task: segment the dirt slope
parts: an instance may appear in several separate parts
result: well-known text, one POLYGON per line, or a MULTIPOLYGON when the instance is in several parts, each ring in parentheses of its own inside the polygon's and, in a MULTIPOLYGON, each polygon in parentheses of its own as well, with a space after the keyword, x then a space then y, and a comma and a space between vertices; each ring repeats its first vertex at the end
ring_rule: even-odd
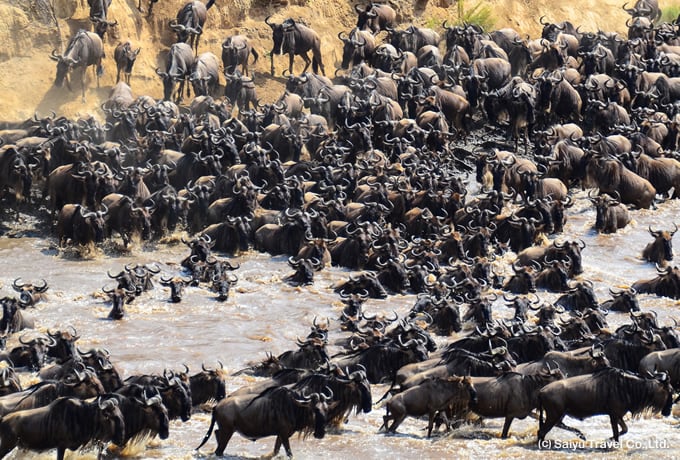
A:
MULTIPOLYGON (((89 87, 84 104, 81 100, 79 82, 74 82, 73 92, 53 87, 56 64, 48 57, 53 48, 62 53, 71 35, 81 28, 91 29, 88 6, 86 0, 0 0, 0 43, 5 44, 0 51, 0 121, 30 118, 34 113, 45 114, 52 110, 61 115, 72 116, 91 114, 101 117, 100 105, 106 99, 115 79, 114 48, 120 40, 129 40, 142 49, 134 69, 131 84, 135 96, 145 94, 158 98, 162 97, 162 85, 153 69, 164 66, 165 53, 175 38, 167 25, 186 0, 161 0, 155 4, 151 18, 137 10, 137 0, 113 0, 109 10, 109 19, 115 19, 119 24, 105 42, 105 70, 98 90, 92 72, 88 72, 89 87)), ((263 21, 270 14, 275 22, 289 17, 302 18, 321 34, 324 64, 330 76, 341 60, 341 44, 337 37, 338 31, 351 29, 357 20, 351 2, 342 0, 251 0, 218 0, 210 10, 198 52, 210 51, 220 56, 220 45, 224 38, 235 33, 244 33, 253 39, 261 57, 254 68, 259 97, 265 102, 271 101, 281 93, 285 79, 279 75, 286 65, 288 58, 276 56, 277 78, 269 75, 270 28, 263 21)), ((543 14, 550 21, 570 20, 583 25, 582 30, 608 30, 625 31, 626 15, 621 8, 621 0, 580 0, 568 3, 556 0, 483 0, 493 11, 497 28, 510 27, 534 37, 541 33, 538 18, 543 14)), ((456 21, 457 5, 448 6, 449 0, 430 1, 395 0, 389 2, 397 11, 403 26, 409 23, 441 29, 442 20, 456 21)), ((296 59, 296 72, 302 71, 302 61, 296 59)), ((148 9, 148 0, 143 0, 143 8, 148 9)), ((466 6, 471 7, 474 3, 468 0, 466 6)))

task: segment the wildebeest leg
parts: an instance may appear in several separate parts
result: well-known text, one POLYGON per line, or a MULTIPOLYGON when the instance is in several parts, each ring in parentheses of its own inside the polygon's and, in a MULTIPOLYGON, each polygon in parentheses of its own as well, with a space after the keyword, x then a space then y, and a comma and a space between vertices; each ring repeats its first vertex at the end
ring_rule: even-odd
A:
POLYGON ((84 102, 86 101, 85 94, 85 84, 86 70, 86 66, 81 73, 81 88, 82 98, 82 102, 84 102))
MULTIPOLYGON (((290 445, 288 436, 280 436, 280 437, 276 439, 281 439, 281 441, 286 451, 287 456, 290 458, 293 456, 290 445)), ((278 451, 274 453, 276 454, 275 455, 279 452, 278 451)))
POLYGON ((511 416, 506 416, 501 436, 504 439, 508 437, 509 429, 512 422, 514 418, 511 416))
POLYGON ((7 437, 3 437, 0 443, 0 458, 3 458, 17 446, 17 439, 14 437, 5 436, 7 437))
POLYGON ((618 441, 620 436, 626 434, 628 430, 627 426, 624 421, 622 417, 614 415, 610 415, 610 422, 612 427, 613 435, 613 440, 618 441), (619 427, 622 429, 619 431, 619 427))
MULTIPOLYGON (((570 427, 569 425, 565 425, 564 422, 560 422, 554 425, 556 426, 556 427, 573 433, 581 439, 585 441, 586 439, 585 435, 579 429, 570 427)), ((534 418, 540 422, 540 420, 536 414, 536 413, 531 412, 530 416, 534 418)))
POLYGON ((185 83, 184 79, 183 79, 179 81, 177 94, 176 95, 176 103, 179 104, 182 100, 182 95, 184 88, 184 83, 185 83))
POLYGON ((618 427, 619 429, 618 421, 618 417, 614 415, 610 415, 610 421, 613 433, 613 439, 618 442, 619 438, 619 434, 618 427))
POLYGON ((443 422, 445 425, 447 433, 451 426, 445 411, 436 411, 429 414, 428 432, 427 437, 430 437, 436 420, 438 428, 443 422))
POLYGON ((396 430, 406 417, 406 413, 397 415, 393 414, 393 418, 394 420, 392 424, 392 425, 386 430, 396 434, 396 430))
POLYGON ((312 54, 313 52, 313 70, 316 74, 317 70, 316 68, 318 64, 319 69, 320 68, 322 75, 326 76, 325 75, 325 68, 322 61, 321 56, 321 54, 319 49, 313 49, 312 54))
POLYGON ((228 431, 223 428, 215 430, 215 436, 218 444, 215 451, 215 456, 222 456, 226 447, 232 436, 234 431, 228 431))
POLYGON ((273 49, 271 53, 270 53, 271 71, 271 76, 274 76, 275 74, 274 61, 274 51, 273 49))
MULTIPOLYGON (((302 72, 303 73, 305 73, 309 67, 311 63, 311 61, 307 54, 307 52, 303 52, 305 53, 301 53, 300 55, 303 59, 305 62, 305 66, 302 72)), ((292 75, 292 58, 291 60, 291 66, 290 71, 292 75)))
POLYGON ((538 440, 539 442, 543 441, 547 433, 558 423, 563 419, 563 415, 556 417, 550 415, 552 414, 547 413, 547 418, 544 423, 541 416, 539 423, 538 440))
MULTIPOLYGON (((293 74, 293 70, 294 60, 295 54, 291 52, 290 54, 289 52, 289 74, 291 75, 293 74)), ((300 55, 304 58, 307 63, 306 67, 305 68, 302 73, 304 73, 304 71, 306 71, 308 64, 309 66, 308 58, 306 57, 306 53, 300 55)))
POLYGON ((65 448, 62 447, 58 447, 57 452, 57 460, 63 460, 65 455, 65 448))

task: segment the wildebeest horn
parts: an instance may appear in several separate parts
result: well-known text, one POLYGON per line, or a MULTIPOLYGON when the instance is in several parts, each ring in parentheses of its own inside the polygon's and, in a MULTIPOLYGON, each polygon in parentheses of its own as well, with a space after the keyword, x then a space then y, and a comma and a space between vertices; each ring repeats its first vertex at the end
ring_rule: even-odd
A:
POLYGON ((325 386, 323 390, 320 394, 324 401, 328 401, 333 399, 334 394, 332 390, 329 386, 325 386), (329 395, 326 394, 326 390, 328 390, 329 395))
POLYGON ((19 284, 19 282, 21 279, 22 278, 18 278, 16 279, 15 279, 12 286, 16 291, 20 292, 22 287, 26 286, 26 283, 23 283, 19 284))
POLYGON ((63 59, 63 55, 60 55, 56 54, 56 49, 53 49, 53 50, 49 57, 54 60, 56 61, 60 61, 63 59))

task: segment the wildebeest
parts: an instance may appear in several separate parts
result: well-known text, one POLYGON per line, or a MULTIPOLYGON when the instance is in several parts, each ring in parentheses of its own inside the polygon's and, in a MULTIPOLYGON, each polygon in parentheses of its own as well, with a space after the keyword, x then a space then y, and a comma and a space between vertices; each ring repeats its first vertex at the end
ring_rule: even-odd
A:
POLYGON ((643 250, 642 255, 643 259, 663 266, 673 260, 672 238, 678 227, 674 224, 675 229, 673 231, 655 230, 654 231, 650 225, 648 228, 650 235, 654 238, 653 242, 648 244, 643 250))
POLYGON ((176 18, 170 22, 170 27, 177 35, 177 42, 183 42, 189 41, 189 45, 197 54, 200 38, 207 15, 207 11, 214 4, 215 0, 209 0, 206 5, 197 0, 188 0, 178 12, 176 18))
POLYGON ((547 352, 540 360, 528 363, 523 363, 516 367, 516 371, 520 373, 529 375, 538 373, 549 366, 557 366, 566 378, 574 376, 593 373, 600 369, 610 367, 610 363, 601 347, 597 347, 593 346, 565 352, 552 350, 547 352))
POLYGON ((470 402, 469 406, 472 411, 483 417, 505 417, 501 438, 507 438, 510 426, 514 418, 522 419, 529 415, 537 405, 537 399, 539 390, 550 383, 564 378, 564 374, 557 368, 552 369, 547 364, 539 373, 530 375, 513 372, 508 372, 498 377, 473 377, 472 382, 477 394, 477 400, 470 402))
POLYGON ((657 277, 649 280, 641 280, 636 282, 631 286, 639 293, 652 293, 658 296, 664 296, 676 299, 680 299, 680 268, 668 266, 662 268, 657 265, 657 277))
POLYGON ((0 300, 0 304, 2 307, 2 318, 0 321, 0 333, 7 335, 17 332, 26 328, 34 328, 34 320, 26 316, 19 307, 23 308, 25 304, 13 297, 5 297, 0 300))
POLYGON ((673 400, 670 382, 667 374, 658 374, 650 378, 644 378, 617 368, 606 368, 595 373, 572 377, 549 384, 540 391, 538 396, 540 417, 539 424, 538 441, 542 442, 549 431, 567 415, 582 419, 595 415, 609 415, 614 440, 618 442, 620 435, 627 433, 628 429, 623 419, 624 415, 630 411, 634 416, 646 411, 660 412, 665 416, 670 415, 673 400))
POLYGON ((217 58, 213 53, 207 52, 202 54, 196 59, 189 78, 194 90, 195 96, 215 96, 219 81, 219 66, 217 58))
POLYGON ((290 436, 299 430, 308 435, 311 431, 318 440, 325 436, 326 415, 328 410, 327 400, 332 399, 332 394, 316 393, 309 395, 300 395, 285 387, 270 388, 255 396, 251 394, 229 397, 220 401, 213 410, 210 427, 198 449, 206 443, 210 436, 216 422, 219 429, 215 432, 218 444, 214 454, 221 457, 234 432, 238 432, 249 439, 254 439, 270 436, 277 436, 273 455, 277 455, 282 444, 288 456, 292 456, 289 440, 290 436))
POLYGON ((14 190, 14 197, 17 202, 22 201, 29 198, 32 181, 31 172, 23 156, 16 147, 11 144, 0 149, 0 187, 14 190))
POLYGON ((591 199, 596 209, 596 215, 595 228, 598 232, 609 233, 614 233, 619 229, 623 228, 630 223, 631 218, 627 208, 616 199, 609 197, 606 193, 591 199))
POLYGON ((648 209, 653 203, 656 194, 656 190, 651 183, 647 180, 628 169, 617 159, 611 156, 607 157, 595 156, 588 164, 587 169, 588 179, 599 188, 601 193, 606 193, 614 196, 617 192, 622 203, 631 204, 642 209, 648 209))
POLYGON ((20 283, 21 278, 16 278, 12 284, 12 288, 19 293, 21 302, 27 306, 34 306, 34 305, 47 297, 45 293, 49 288, 47 282, 43 279, 41 284, 24 282, 20 283))
POLYGON ((289 54, 289 64, 288 73, 293 74, 293 63, 295 54, 301 56, 305 62, 305 66, 302 73, 305 73, 311 62, 313 73, 317 73, 320 68, 322 74, 325 75, 325 70, 322 62, 321 51, 320 47, 321 43, 319 35, 312 29, 301 23, 289 18, 285 20, 280 24, 269 22, 270 15, 265 18, 265 23, 271 27, 273 32, 273 46, 270 54, 271 60, 271 71, 272 77, 275 73, 274 64, 274 54, 289 54), (311 61, 307 54, 311 49, 313 56, 311 61))
POLYGON ((54 84, 58 88, 62 86, 64 79, 66 79, 67 87, 72 90, 68 74, 73 69, 81 69, 82 100, 85 101, 85 73, 88 66, 96 66, 95 70, 97 81, 97 87, 99 87, 99 77, 103 74, 102 60, 105 56, 102 40, 97 34, 85 31, 81 29, 72 37, 67 46, 66 52, 60 55, 56 54, 56 50, 52 51, 50 58, 57 61, 57 70, 54 84))
POLYGON ((109 27, 113 27, 117 25, 117 21, 107 21, 108 9, 111 3, 111 0, 88 0, 88 4, 90 8, 89 15, 89 19, 94 25, 95 32, 103 41, 106 31, 107 33, 109 27))
POLYGON ((164 100, 170 100, 172 99, 176 81, 180 82, 178 90, 175 99, 179 101, 182 99, 182 93, 184 88, 185 80, 190 74, 195 61, 194 55, 190 46, 185 43, 176 43, 171 46, 166 61, 166 69, 164 72, 157 68, 156 72, 163 80, 164 96, 164 100))
POLYGON ((162 277, 160 282, 163 286, 170 287, 171 291, 170 298, 173 303, 177 303, 181 302, 184 288, 186 286, 193 280, 188 277, 174 276, 176 277, 162 277))
POLYGON ((125 436, 122 444, 126 444, 130 441, 134 442, 145 437, 158 435, 160 439, 167 439, 169 435, 169 421, 168 412, 162 402, 162 398, 155 388, 149 387, 140 398, 132 396, 125 396, 117 394, 107 395, 112 400, 117 402, 124 419, 125 427, 125 436))
POLYGON ((640 375, 648 375, 648 373, 663 372, 668 373, 671 385, 676 389, 680 383, 680 350, 674 347, 673 349, 654 351, 646 355, 640 362, 639 371, 640 375))
POLYGON ((66 449, 75 450, 90 443, 113 441, 116 445, 123 446, 125 437, 125 428, 124 419, 116 400, 111 398, 101 397, 92 402, 88 402, 69 397, 61 397, 44 407, 35 409, 15 412, 4 416, 0 422, 0 459, 6 455, 16 447, 37 451, 41 451, 57 448, 57 460, 63 460, 66 449))
POLYGON ((606 301, 601 304, 600 309, 609 311, 632 312, 636 312, 640 311, 639 302, 637 298, 637 291, 632 288, 615 290, 610 287, 609 291, 612 296, 612 299, 606 301))
POLYGON ((371 2, 362 10, 358 4, 354 6, 355 10, 358 14, 356 27, 360 30, 368 30, 376 36, 381 30, 387 30, 395 25, 396 17, 396 12, 389 4, 375 3, 371 2))
POLYGON ((132 240, 133 236, 137 236, 144 240, 149 239, 151 230, 150 213, 151 209, 147 207, 137 207, 129 196, 116 193, 105 196, 102 200, 102 204, 107 207, 108 211, 107 229, 109 237, 115 231, 121 235, 125 247, 127 247, 132 240))
POLYGON ((207 368, 203 363, 202 371, 190 376, 190 384, 192 404, 194 406, 213 400, 220 401, 226 396, 226 388, 224 378, 225 371, 221 361, 219 369, 215 369, 207 368))
POLYGON ((222 44, 222 58, 224 73, 234 74, 240 64, 243 72, 242 73, 247 76, 249 75, 248 68, 248 59, 251 53, 254 59, 253 64, 257 62, 259 55, 250 42, 249 38, 244 35, 236 35, 226 38, 222 44))
POLYGON ((141 47, 135 50, 134 51, 130 42, 126 41, 127 42, 122 42, 117 45, 114 51, 114 58, 117 68, 116 84, 120 81, 120 75, 122 70, 124 76, 124 80, 127 85, 130 85, 130 80, 132 68, 141 49, 141 47))
POLYGON ((428 429, 427 436, 430 437, 433 428, 435 416, 438 412, 444 411, 452 405, 465 409, 468 404, 474 402, 477 397, 476 391, 470 377, 461 377, 453 376, 445 378, 434 378, 426 380, 420 384, 394 396, 386 404, 386 414, 383 418, 383 427, 389 432, 394 432, 407 416, 421 416, 428 415, 428 429))
POLYGON ((104 216, 107 211, 85 211, 81 205, 66 204, 59 213, 57 224, 57 235, 59 246, 63 246, 70 239, 73 244, 86 246, 95 243, 99 243, 103 241, 105 234, 105 225, 104 216))
POLYGON ((124 304, 131 302, 134 298, 135 291, 119 288, 112 288, 108 289, 104 287, 101 290, 111 298, 112 306, 108 316, 109 319, 120 320, 125 316, 124 304))

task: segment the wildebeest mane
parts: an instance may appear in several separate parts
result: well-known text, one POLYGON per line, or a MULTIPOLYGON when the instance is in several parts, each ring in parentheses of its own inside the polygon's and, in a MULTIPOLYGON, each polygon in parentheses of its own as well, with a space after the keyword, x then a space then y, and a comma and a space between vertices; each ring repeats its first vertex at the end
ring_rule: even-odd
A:
POLYGON ((605 353, 610 361, 612 367, 631 371, 635 371, 639 368, 639 363, 644 356, 653 350, 647 347, 643 344, 635 343, 627 340, 614 338, 603 342, 605 353))
POLYGON ((333 393, 333 400, 338 402, 328 413, 326 417, 328 424, 341 424, 351 413, 354 408, 357 414, 364 408, 368 407, 370 411, 372 405, 370 390, 366 396, 362 390, 360 384, 354 382, 340 381, 335 377, 322 374, 313 374, 303 378, 295 384, 292 388, 297 391, 302 391, 306 388, 309 393, 321 393, 326 391, 326 387, 330 388, 333 393))
POLYGON ((305 438, 310 434, 314 432, 314 414, 313 410, 296 404, 293 399, 297 397, 296 393, 288 388, 284 387, 269 387, 251 400, 244 410, 246 410, 252 405, 262 398, 266 398, 268 402, 267 409, 260 412, 262 418, 261 423, 264 426, 278 426, 277 420, 287 420, 291 422, 295 431, 300 431, 302 436, 305 438))
POLYGON ((97 415, 99 400, 90 403, 71 397, 59 397, 52 402, 48 416, 43 419, 44 427, 35 428, 45 433, 52 433, 67 432, 72 434, 77 441, 88 440, 78 446, 80 449, 98 441, 102 436, 101 430, 102 428, 101 424, 95 422, 97 419, 97 415), (83 423, 83 420, 89 420, 93 423, 83 423))
POLYGON ((493 363, 480 358, 471 353, 467 352, 458 355, 450 354, 446 357, 446 366, 450 373, 457 375, 488 376, 492 376, 497 375, 497 368, 493 363))
POLYGON ((633 417, 641 416, 646 412, 659 411, 664 408, 658 406, 654 399, 655 393, 654 388, 657 384, 656 380, 652 379, 645 379, 625 370, 610 367, 592 373, 596 394, 602 395, 601 400, 618 401, 631 412, 633 417))

